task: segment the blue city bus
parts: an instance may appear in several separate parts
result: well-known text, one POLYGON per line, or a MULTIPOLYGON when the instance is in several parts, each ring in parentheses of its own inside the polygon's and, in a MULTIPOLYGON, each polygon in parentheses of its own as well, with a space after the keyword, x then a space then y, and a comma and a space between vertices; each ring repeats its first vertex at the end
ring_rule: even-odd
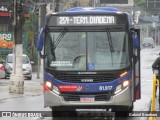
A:
POLYGON ((103 109, 115 111, 124 111, 129 112, 133 110, 133 103, 137 100, 141 98, 140 81, 140 47, 139 43, 140 30, 134 28, 130 15, 128 13, 119 11, 117 8, 109 7, 75 7, 66 11, 49 14, 46 17, 45 26, 41 30, 37 42, 37 49, 44 60, 43 66, 44 70, 44 106, 52 109, 53 116, 64 113, 60 111, 74 111, 78 109, 103 109))

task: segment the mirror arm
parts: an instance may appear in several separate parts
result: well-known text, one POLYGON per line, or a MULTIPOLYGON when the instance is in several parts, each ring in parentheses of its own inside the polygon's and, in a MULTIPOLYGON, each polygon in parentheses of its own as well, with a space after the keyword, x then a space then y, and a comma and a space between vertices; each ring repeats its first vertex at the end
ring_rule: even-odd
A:
POLYGON ((39 51, 40 58, 43 59, 45 58, 45 55, 42 55, 41 51, 39 51))

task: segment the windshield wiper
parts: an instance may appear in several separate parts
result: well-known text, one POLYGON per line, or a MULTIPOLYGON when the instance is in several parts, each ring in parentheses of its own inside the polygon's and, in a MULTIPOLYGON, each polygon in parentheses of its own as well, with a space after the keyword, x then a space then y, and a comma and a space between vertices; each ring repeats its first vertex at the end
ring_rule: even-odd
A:
POLYGON ((54 50, 56 48, 66 33, 67 32, 67 28, 64 28, 62 32, 61 32, 57 38, 54 43, 54 50))
POLYGON ((73 61, 73 66, 75 62, 81 58, 82 57, 87 55, 84 54, 80 54, 74 58, 73 61))
POLYGON ((109 29, 107 29, 107 35, 109 43, 111 53, 112 52, 114 52, 114 50, 112 40, 111 35, 109 29))
POLYGON ((105 30, 107 31, 107 35, 109 43, 111 54, 112 62, 112 66, 113 64, 113 55, 112 54, 114 51, 112 40, 111 35, 109 29, 105 30))

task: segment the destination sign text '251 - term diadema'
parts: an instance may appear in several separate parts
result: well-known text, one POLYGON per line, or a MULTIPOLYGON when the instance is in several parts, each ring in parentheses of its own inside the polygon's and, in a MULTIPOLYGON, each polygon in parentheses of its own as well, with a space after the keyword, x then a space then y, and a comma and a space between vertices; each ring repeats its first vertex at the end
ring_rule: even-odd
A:
POLYGON ((58 17, 57 18, 57 25, 69 26, 80 25, 111 25, 116 24, 116 20, 114 16, 60 16, 58 17))

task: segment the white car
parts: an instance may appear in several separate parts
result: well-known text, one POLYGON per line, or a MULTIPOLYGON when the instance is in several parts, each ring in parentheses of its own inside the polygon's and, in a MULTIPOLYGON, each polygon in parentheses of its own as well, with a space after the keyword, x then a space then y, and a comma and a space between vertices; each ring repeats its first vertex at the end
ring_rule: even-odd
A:
POLYGON ((3 64, 0 64, 0 78, 5 78, 4 64, 3 66, 3 64))
MULTIPOLYGON (((29 80, 33 79, 32 78, 32 68, 31 63, 27 55, 25 54, 23 54, 23 58, 22 69, 24 77, 25 77, 29 80)), ((5 62, 4 66, 5 64, 5 73, 6 73, 5 77, 9 77, 12 72, 13 66, 13 54, 8 54, 6 58, 5 62)))
POLYGON ((152 37, 147 37, 143 39, 141 43, 141 47, 144 48, 145 47, 149 47, 154 48, 155 46, 155 45, 154 41, 152 37))

